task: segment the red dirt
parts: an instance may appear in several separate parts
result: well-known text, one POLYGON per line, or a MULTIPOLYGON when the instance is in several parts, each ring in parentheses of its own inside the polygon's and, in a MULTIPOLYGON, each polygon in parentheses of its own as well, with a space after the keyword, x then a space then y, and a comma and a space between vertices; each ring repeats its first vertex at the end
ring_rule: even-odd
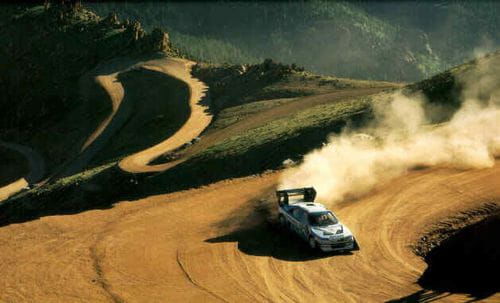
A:
MULTIPOLYGON (((226 301, 253 302, 257 301, 378 302, 400 298, 439 298, 444 302, 462 302, 469 299, 466 295, 427 293, 415 283, 425 269, 425 262, 413 253, 410 247, 432 223, 443 219, 450 213, 475 207, 500 196, 500 164, 498 160, 494 168, 467 171, 439 168, 416 171, 380 187, 373 193, 361 199, 333 207, 341 219, 354 231, 361 249, 352 255, 326 256, 306 253, 301 247, 290 244, 291 239, 270 228, 255 213, 256 199, 272 191, 279 179, 279 173, 220 182, 203 188, 170 194, 149 197, 132 203, 123 202, 108 210, 96 210, 74 215, 46 217, 36 221, 8 226, 0 229, 1 258, 0 299, 4 301, 144 301, 155 302, 226 301)), ((500 297, 496 295, 488 297, 488 302, 500 302, 500 297)))

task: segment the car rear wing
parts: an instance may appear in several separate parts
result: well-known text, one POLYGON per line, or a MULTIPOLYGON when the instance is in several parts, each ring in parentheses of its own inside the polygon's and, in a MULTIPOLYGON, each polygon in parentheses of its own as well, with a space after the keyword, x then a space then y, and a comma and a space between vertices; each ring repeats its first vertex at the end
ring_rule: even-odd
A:
POLYGON ((316 197, 316 190, 312 187, 307 187, 305 188, 300 188, 292 189, 280 190, 276 191, 276 195, 278 200, 278 204, 281 206, 290 204, 289 203, 289 197, 294 196, 303 196, 303 202, 314 202, 314 201, 316 197))

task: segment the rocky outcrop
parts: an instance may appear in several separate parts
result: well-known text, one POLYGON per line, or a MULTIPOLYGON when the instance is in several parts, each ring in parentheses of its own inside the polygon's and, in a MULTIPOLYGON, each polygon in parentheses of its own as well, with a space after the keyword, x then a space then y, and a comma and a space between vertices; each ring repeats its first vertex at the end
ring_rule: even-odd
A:
MULTIPOLYGON (((214 106, 219 109, 228 106, 238 105, 234 97, 235 93, 243 100, 249 101, 244 97, 252 92, 284 79, 289 75, 295 72, 302 72, 304 69, 294 64, 289 65, 276 62, 271 59, 265 59, 262 63, 251 65, 246 64, 240 65, 213 65, 199 64, 193 67, 192 71, 195 76, 208 84, 211 89, 211 95, 213 100, 217 100, 214 106)), ((281 97, 289 97, 287 96, 276 96, 276 98, 281 97)))
POLYGON ((170 50, 170 41, 168 33, 165 32, 160 29, 156 28, 152 32, 150 36, 150 44, 151 49, 158 51, 166 51, 170 50))

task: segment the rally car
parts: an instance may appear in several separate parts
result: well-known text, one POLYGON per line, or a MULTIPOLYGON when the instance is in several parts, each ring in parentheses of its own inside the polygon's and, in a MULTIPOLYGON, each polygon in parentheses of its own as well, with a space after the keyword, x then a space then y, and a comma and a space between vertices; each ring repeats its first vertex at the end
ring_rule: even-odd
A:
POLYGON ((276 193, 278 199, 279 209, 279 215, 278 219, 280 224, 284 229, 288 229, 296 233, 307 242, 312 249, 319 249, 325 252, 338 251, 348 251, 357 249, 357 244, 355 239, 350 230, 338 220, 334 213, 330 211, 323 205, 314 201, 317 193, 313 187, 295 189, 279 190, 276 193))

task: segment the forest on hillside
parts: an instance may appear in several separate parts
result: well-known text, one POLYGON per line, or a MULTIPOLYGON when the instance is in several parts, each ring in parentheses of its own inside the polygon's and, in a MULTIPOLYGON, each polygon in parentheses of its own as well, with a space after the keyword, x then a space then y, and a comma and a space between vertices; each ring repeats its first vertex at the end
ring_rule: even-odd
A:
POLYGON ((174 45, 193 59, 216 63, 255 63, 267 58, 286 63, 296 63, 314 72, 354 78, 374 79, 398 81, 416 81, 432 75, 486 52, 494 50, 500 41, 500 36, 497 30, 500 24, 500 3, 493 1, 406 1, 396 2, 311 0, 307 1, 275 2, 252 1, 238 2, 227 1, 211 2, 126 2, 84 3, 102 16, 115 11, 121 19, 140 20, 146 29, 159 27, 168 31, 174 45))

